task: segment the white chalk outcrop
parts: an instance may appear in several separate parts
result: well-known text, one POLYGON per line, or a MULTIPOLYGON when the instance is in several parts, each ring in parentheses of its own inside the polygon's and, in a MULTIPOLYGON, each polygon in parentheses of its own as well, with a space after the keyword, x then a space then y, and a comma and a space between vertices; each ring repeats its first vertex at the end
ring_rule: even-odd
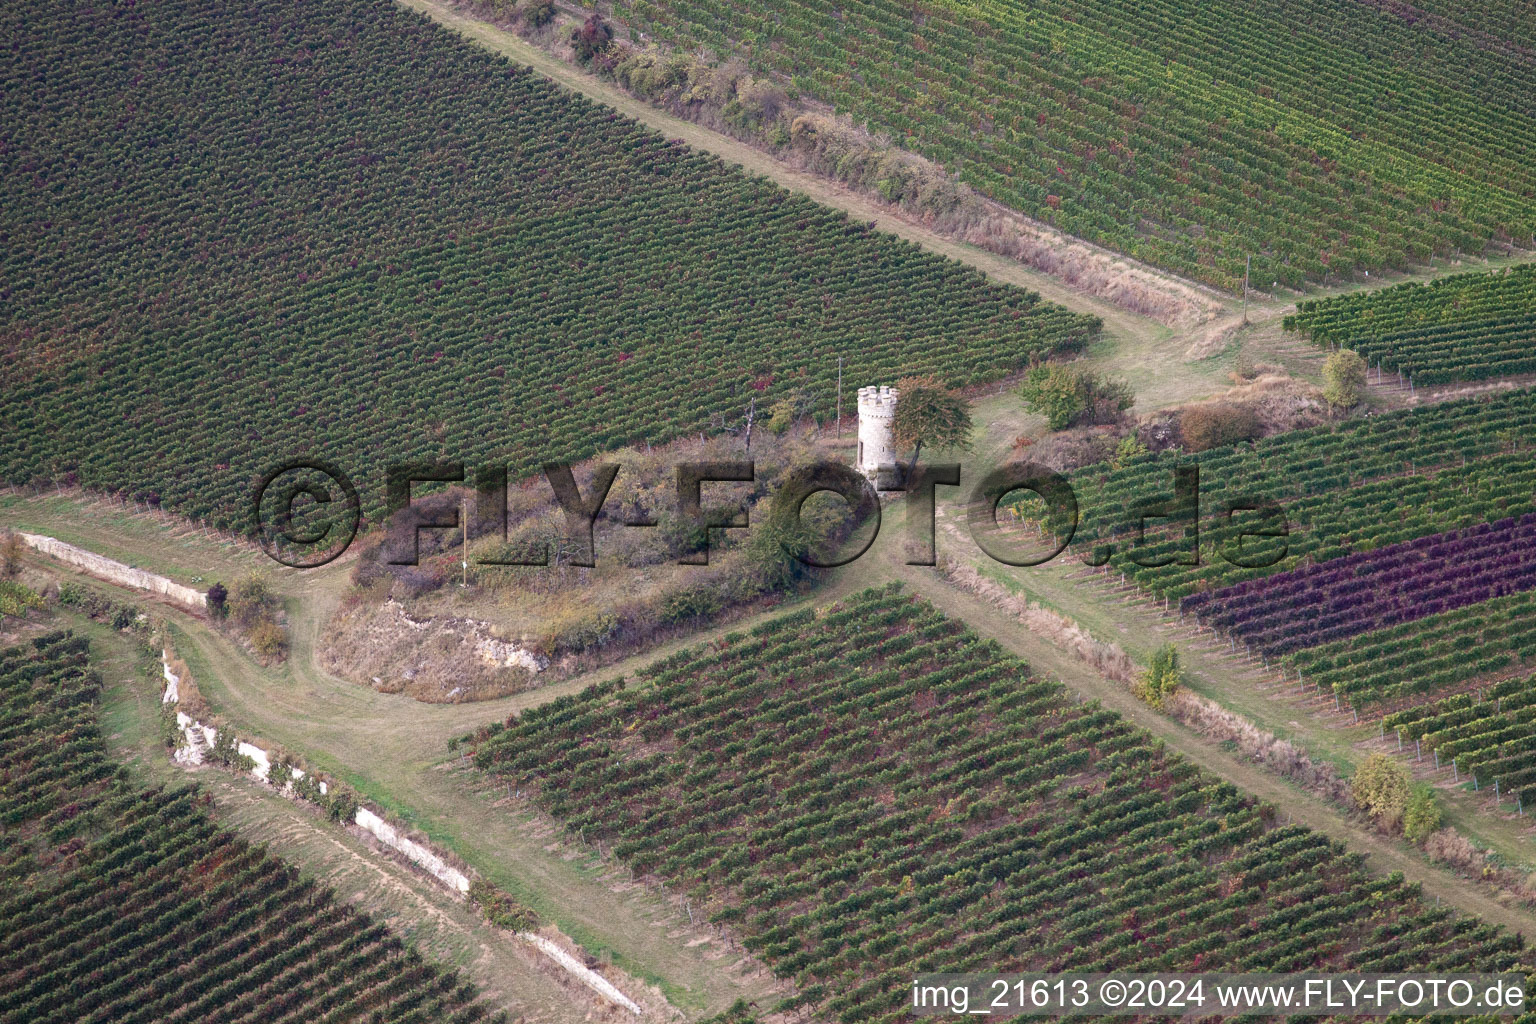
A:
MULTIPOLYGON (((217 741, 218 730, 195 720, 183 712, 176 710, 176 722, 186 741, 173 754, 174 761, 186 765, 202 764, 217 741)), ((268 751, 246 741, 236 741, 235 751, 253 761, 252 776, 263 782, 269 782, 273 760, 268 751)), ((169 650, 162 650, 162 663, 165 687, 162 704, 179 704, 180 678, 171 670, 169 650)), ((294 783, 304 778, 307 773, 296 767, 290 767, 290 778, 285 787, 285 792, 291 792, 294 783)), ((319 789, 322 795, 329 793, 325 782, 318 782, 319 789)))
POLYGON ((390 614, 396 623, 418 633, 431 629, 434 633, 452 635, 469 644, 482 661, 493 666, 507 668, 518 667, 535 674, 549 667, 547 659, 517 644, 499 639, 490 634, 488 624, 474 619, 447 617, 436 617, 426 620, 413 618, 402 604, 392 597, 384 603, 384 611, 390 614))
MULTIPOLYGON (((471 882, 469 877, 427 846, 403 836, 395 827, 367 808, 357 807, 353 823, 418 866, 460 896, 468 895, 471 882)), ((582 984, 614 1004, 638 1016, 644 1015, 642 1009, 605 977, 581 963, 578 959, 548 938, 531 932, 514 933, 544 953, 582 984)), ((217 740, 218 731, 192 719, 178 709, 175 720, 187 740, 173 755, 178 764, 191 765, 202 764, 217 740)), ((273 760, 269 752, 247 742, 238 741, 235 750, 253 761, 252 777, 268 783, 273 760)), ((165 685, 162 703, 175 705, 179 700, 180 678, 171 670, 169 650, 162 650, 162 662, 165 685)), ((291 776, 283 791, 292 794, 294 782, 305 777, 301 769, 290 766, 291 776)), ((326 783, 319 782, 321 794, 327 793, 326 783)))
POLYGON ((637 1015, 642 1015, 642 1009, 627 997, 615 986, 601 975, 587 967, 565 950, 550 940, 537 934, 524 932, 517 935, 539 949, 588 986, 612 1002, 637 1015))
POLYGON ((377 815, 365 808, 359 807, 355 816, 355 824, 367 831, 385 845, 397 851, 458 893, 467 894, 470 887, 470 880, 464 873, 452 867, 442 858, 426 847, 403 836, 392 826, 377 815))

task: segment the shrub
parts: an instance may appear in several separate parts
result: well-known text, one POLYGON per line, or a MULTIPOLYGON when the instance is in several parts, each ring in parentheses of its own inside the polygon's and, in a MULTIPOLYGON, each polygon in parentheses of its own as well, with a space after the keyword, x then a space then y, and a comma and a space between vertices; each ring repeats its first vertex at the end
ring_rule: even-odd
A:
POLYGON ((669 595, 663 604, 661 619, 664 624, 673 624, 711 615, 717 612, 723 607, 724 601, 720 593, 714 589, 706 586, 690 586, 669 595))
POLYGON ((226 725, 221 725, 216 730, 215 742, 210 753, 211 759, 224 766, 242 772, 251 772, 256 764, 251 757, 238 752, 238 742, 233 729, 226 725))
POLYGON ((1365 360, 1354 350, 1341 350, 1328 357, 1323 367, 1324 387, 1323 392, 1325 400, 1333 407, 1347 409, 1357 405, 1363 395, 1367 381, 1367 365, 1365 360))
POLYGON ((1134 394, 1127 382, 1115 378, 1103 377, 1082 367, 1053 363, 1036 366, 1029 371, 1018 392, 1030 410, 1046 417, 1051 430, 1061 430, 1078 423, 1111 423, 1134 404, 1134 394))
POLYGON ((332 781, 327 784, 328 793, 324 797, 327 815, 332 821, 345 824, 354 821, 359 804, 354 793, 338 783, 332 781))
POLYGON ((524 22, 533 27, 541 27, 549 23, 555 17, 556 9, 554 3, 549 0, 531 0, 521 8, 521 16, 524 22))
POLYGON ((4 539, 0 544, 0 573, 10 579, 20 574, 22 543, 18 534, 14 532, 7 532, 4 539))
POLYGON ((271 785, 280 790, 284 789, 292 780, 292 766, 286 760, 275 759, 269 768, 267 780, 271 785))
POLYGON ((1358 768, 1351 782, 1351 792, 1356 803, 1370 815, 1381 828, 1394 832, 1402 823, 1409 799, 1410 787, 1409 777, 1405 768, 1392 758, 1384 754, 1371 754, 1358 768))
POLYGON ((540 648, 548 654, 567 653, 576 653, 601 646, 613 638, 619 630, 618 616, 610 612, 579 612, 559 615, 550 622, 539 642, 540 648))
POLYGON ((274 621, 268 619, 260 622, 250 631, 249 638, 254 649, 261 658, 269 660, 279 658, 286 652, 287 640, 284 630, 274 621))
POLYGON ((1255 412, 1248 407, 1229 403, 1216 403, 1191 407, 1180 416, 1180 429, 1188 451, 1196 452, 1256 438, 1262 433, 1262 426, 1255 412))
POLYGON ((587 18, 583 24, 572 29, 571 40, 577 59, 584 63, 589 61, 597 54, 608 48, 612 38, 612 30, 599 15, 593 14, 587 18))
POLYGON ((1426 853, 1433 861, 1447 864, 1462 871, 1473 872, 1481 868, 1485 859, 1483 855, 1471 842, 1451 828, 1444 828, 1430 834, 1426 839, 1424 845, 1426 853))
POLYGON ((1184 678, 1177 649, 1172 643, 1166 643, 1156 651, 1148 668, 1138 679, 1134 685, 1134 691, 1139 698, 1155 708, 1161 709, 1169 698, 1176 693, 1184 678))
POLYGON ((262 619, 268 617, 276 605, 276 600, 263 578, 251 573, 239 580, 227 595, 228 613, 236 625, 243 629, 251 629, 262 619))
POLYGON ((1433 791, 1429 787, 1420 785, 1414 787, 1405 809, 1403 822, 1405 836, 1412 842, 1422 844, 1435 832, 1439 829, 1442 819, 1442 813, 1434 797, 1433 791))
POLYGON ((776 403, 771 407, 768 419, 765 424, 767 430, 776 436, 783 436, 792 425, 794 420, 794 408, 793 403, 786 399, 776 403))
POLYGON ((28 588, 10 579, 0 579, 0 615, 23 617, 29 608, 42 606, 43 602, 40 596, 28 588))
POLYGON ((535 931, 541 923, 536 912, 521 903, 504 891, 482 878, 476 878, 471 882, 468 895, 470 900, 479 907, 488 921, 497 926, 519 932, 535 931))
POLYGON ((227 616, 228 612, 227 602, 228 598, 228 589, 221 583, 215 583, 207 592, 207 605, 209 613, 215 618, 221 619, 227 616))
POLYGON ((418 598, 437 590, 446 584, 449 578, 448 571, 442 566, 432 563, 424 563, 417 566, 400 566, 390 567, 389 574, 393 576, 395 581, 393 588, 396 592, 396 596, 411 599, 418 598))
POLYGON ((1149 449, 1134 433, 1125 437, 1118 443, 1113 460, 1114 468, 1119 469, 1149 454, 1149 449))

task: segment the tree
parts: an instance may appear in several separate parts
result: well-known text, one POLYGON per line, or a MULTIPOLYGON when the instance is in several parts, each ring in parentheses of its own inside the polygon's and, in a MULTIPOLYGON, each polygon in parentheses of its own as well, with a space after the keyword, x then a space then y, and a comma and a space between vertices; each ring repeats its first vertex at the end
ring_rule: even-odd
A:
POLYGON ((770 409, 768 418, 765 425, 769 432, 776 436, 782 436, 788 431, 793 422, 794 416, 794 409, 792 404, 788 399, 777 401, 770 409))
POLYGON ((1183 674, 1177 649, 1173 643, 1165 643, 1155 653, 1151 663, 1134 686, 1138 697, 1155 708, 1162 709, 1167 700, 1173 696, 1183 681, 1183 674))
POLYGON ((591 14, 582 25, 572 29, 571 36, 572 45, 578 60, 585 63, 591 60, 596 54, 606 50, 612 39, 612 30, 598 14, 591 14))
POLYGON ((814 394, 805 389, 795 389, 786 397, 776 402, 770 407, 766 427, 774 436, 782 436, 798 421, 812 414, 815 410, 814 394))
POLYGON ((1360 402, 1367 382, 1367 362, 1354 350, 1341 350, 1328 357, 1323 368, 1324 385, 1323 396, 1331 407, 1342 409, 1352 408, 1360 402))
POLYGON ((1050 430, 1062 430, 1073 424, 1085 410, 1084 398, 1080 392, 1076 375, 1072 370, 1062 364, 1047 364, 1031 368, 1018 391, 1029 410, 1046 417, 1050 430))
POLYGON ((1120 379, 1104 377, 1081 367, 1057 363, 1034 366, 1028 373, 1018 392, 1030 410, 1046 417, 1051 430, 1061 430, 1080 422, 1097 423, 1113 422, 1134 404, 1134 394, 1128 383, 1120 379))
POLYGON ((1405 837, 1415 843, 1422 844, 1433 833, 1439 829, 1442 819, 1442 814, 1431 789, 1427 786, 1420 785, 1414 787, 1405 809, 1403 821, 1405 837))
POLYGON ((525 22, 535 28, 543 26, 553 20, 556 13, 555 5, 549 0, 531 0, 518 8, 525 22))
POLYGON ((252 572, 237 582, 228 597, 228 610, 237 625, 245 629, 251 629, 261 621, 272 616, 275 610, 276 600, 261 577, 252 572))
POLYGON ((958 394, 944 387, 935 376, 907 377, 897 382, 899 394, 893 419, 894 441, 901 446, 912 445, 913 453, 908 467, 916 467, 921 447, 925 445, 942 450, 966 448, 969 444, 973 426, 966 403, 958 394))
POLYGON ((1135 395, 1128 382, 1118 378, 1103 377, 1084 371, 1081 378, 1085 392, 1085 411, 1091 424, 1112 423, 1118 420, 1121 413, 1131 408, 1135 402, 1135 395))
POLYGON ((1351 781, 1351 792, 1356 803, 1370 814, 1380 827, 1393 832, 1402 823, 1409 797, 1410 783, 1406 769, 1386 754, 1372 754, 1360 765, 1351 781))
POLYGON ((207 606, 211 616, 215 618, 224 618, 228 612, 227 602, 228 596, 227 588, 221 583, 216 583, 207 590, 207 606))
POLYGON ((21 561, 22 543, 17 533, 11 531, 6 533, 4 540, 0 544, 0 570, 6 578, 13 578, 19 575, 21 568, 21 561))

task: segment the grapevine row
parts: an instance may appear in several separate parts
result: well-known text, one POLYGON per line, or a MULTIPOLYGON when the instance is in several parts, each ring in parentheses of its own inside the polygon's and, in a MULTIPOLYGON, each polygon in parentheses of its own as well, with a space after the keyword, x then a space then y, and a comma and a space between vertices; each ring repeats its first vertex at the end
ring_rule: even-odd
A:
POLYGON ((509 463, 515 478, 544 462, 741 425, 749 408, 803 390, 820 416, 833 412, 839 360, 853 383, 931 372, 958 386, 996 379, 1053 352, 1078 350, 1098 334, 1098 320, 1065 311, 685 148, 466 42, 399 6, 346 0, 229 9, 203 0, 132 6, 47 3, 0 12, 10 54, 0 71, 1 334, 18 342, 0 366, 0 409, 7 425, 0 477, 15 483, 57 480, 120 492, 234 529, 245 529, 250 485, 273 463, 296 454, 327 457, 353 476, 371 516, 383 505, 385 465, 417 459, 509 463))
POLYGON ((343 904, 287 864, 212 824, 193 790, 138 789, 110 762, 96 720, 100 681, 88 665, 85 639, 56 632, 0 654, 0 877, 0 1022, 116 1023, 188 1020, 273 1024, 329 1024, 386 1019, 417 1024, 492 1020, 467 983, 425 961, 380 924, 343 904))
POLYGON ((1525 265, 1500 272, 1457 275, 1424 283, 1410 283, 1386 289, 1300 303, 1296 313, 1286 317, 1283 325, 1323 345, 1354 349, 1377 367, 1405 375, 1419 386, 1536 372, 1536 265, 1525 265))
POLYGON ((1309 279, 1411 264, 1435 253, 1478 249, 1494 238, 1529 246, 1536 223, 1528 198, 1536 175, 1527 159, 1536 148, 1536 75, 1525 53, 1408 22, 1372 6, 1293 0, 1260 7, 1231 0, 1200 5, 1170 0, 1053 0, 1024 7, 999 1, 898 3, 894 0, 614 0, 613 11, 633 29, 684 52, 711 49, 723 59, 735 55, 942 164, 990 197, 1082 237, 1221 287, 1240 287, 1250 254, 1255 281, 1296 286, 1309 279))
POLYGON ((790 1005, 820 1006, 843 1021, 902 1021, 911 975, 930 970, 1394 969, 1407 965, 1470 963, 1513 967, 1522 961, 1519 940, 1431 907, 1398 878, 1377 879, 1325 837, 1274 821, 1274 811, 1167 751, 1112 711, 1073 701, 1060 685, 1031 678, 1025 666, 893 586, 864 592, 823 610, 802 611, 660 661, 633 683, 617 680, 562 698, 469 737, 476 766, 516 784, 588 840, 602 840, 635 869, 685 891, 797 988, 790 1005))

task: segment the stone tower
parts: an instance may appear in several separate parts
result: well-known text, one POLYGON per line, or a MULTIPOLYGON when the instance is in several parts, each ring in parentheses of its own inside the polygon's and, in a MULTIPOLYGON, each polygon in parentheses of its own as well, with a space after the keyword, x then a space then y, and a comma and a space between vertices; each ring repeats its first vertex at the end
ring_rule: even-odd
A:
POLYGON ((858 442, 857 469, 869 479, 875 482, 878 469, 882 466, 893 466, 897 460, 893 431, 893 419, 899 392, 896 388, 885 386, 869 386, 858 389, 858 442))

